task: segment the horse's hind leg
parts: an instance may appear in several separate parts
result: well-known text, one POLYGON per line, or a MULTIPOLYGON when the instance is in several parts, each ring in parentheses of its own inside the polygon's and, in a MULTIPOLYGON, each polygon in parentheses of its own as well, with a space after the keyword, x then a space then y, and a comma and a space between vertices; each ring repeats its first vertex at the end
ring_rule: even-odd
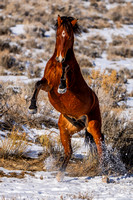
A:
POLYGON ((92 134, 90 135, 92 135, 96 145, 100 161, 101 165, 103 161, 104 152, 102 151, 104 151, 103 146, 104 139, 102 134, 101 131, 101 123, 99 121, 95 120, 90 120, 92 121, 89 121, 87 129, 88 132, 92 134))
POLYGON ((63 145, 65 154, 63 162, 59 171, 56 177, 56 178, 58 181, 62 181, 64 177, 64 173, 66 169, 67 166, 72 154, 71 140, 71 136, 65 131, 61 128, 60 130, 60 134, 62 145, 63 145))
POLYGON ((74 126, 61 114, 59 120, 58 124, 60 131, 60 136, 62 144, 64 148, 65 155, 64 160, 61 167, 59 172, 56 177, 58 181, 61 181, 63 179, 65 170, 68 164, 70 157, 71 159, 72 152, 71 141, 71 137, 75 132, 79 131, 79 128, 78 128, 74 126))
POLYGON ((104 141, 104 136, 101 132, 101 125, 100 125, 101 123, 100 122, 96 120, 93 120, 89 122, 88 125, 87 129, 92 135, 96 144, 99 157, 100 165, 101 169, 102 181, 108 183, 109 181, 109 179, 107 175, 108 175, 108 169, 106 167, 107 163, 106 156, 106 149, 104 141))

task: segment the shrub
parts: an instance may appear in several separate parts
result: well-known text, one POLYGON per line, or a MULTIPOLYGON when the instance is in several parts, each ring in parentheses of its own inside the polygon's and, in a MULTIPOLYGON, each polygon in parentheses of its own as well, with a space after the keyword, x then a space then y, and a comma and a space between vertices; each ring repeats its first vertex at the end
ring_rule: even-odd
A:
POLYGON ((108 13, 109 18, 115 22, 118 21, 125 24, 131 24, 133 20, 133 11, 132 13, 133 7, 131 3, 128 3, 122 6, 119 6, 119 5, 114 8, 110 9, 108 13))
POLYGON ((25 133, 21 133, 14 128, 11 132, 8 138, 5 138, 0 141, 0 157, 7 158, 10 156, 17 157, 17 158, 22 156, 26 153, 27 147, 26 135, 25 133))
POLYGON ((121 111, 118 112, 118 110, 114 111, 112 111, 106 106, 104 109, 103 107, 101 111, 102 113, 102 132, 105 136, 105 139, 106 145, 111 147, 111 148, 110 152, 113 159, 114 159, 113 163, 111 163, 115 165, 113 167, 114 169, 112 170, 119 172, 120 174, 120 171, 124 170, 123 163, 125 164, 128 170, 132 170, 133 156, 132 150, 133 130, 133 125, 132 121, 126 121, 124 117, 120 117, 121 111), (118 163, 114 163, 114 162, 116 162, 118 163), (121 161, 122 159, 122 163, 121 161))
POLYGON ((0 101, 1 99, 0 108, 0 115, 1 119, 3 117, 5 122, 1 121, 0 122, 0 128, 6 130, 8 130, 7 129, 11 131, 14 125, 19 129, 22 130, 22 125, 27 125, 30 127, 42 128, 42 125, 45 124, 45 126, 52 127, 57 127, 57 124, 55 118, 58 117, 58 113, 56 117, 53 117, 53 111, 52 113, 53 108, 48 101, 47 95, 42 91, 40 91, 38 99, 37 105, 40 104, 40 106, 38 106, 38 110, 39 116, 28 114, 28 109, 30 104, 30 100, 32 96, 33 90, 35 83, 33 82, 25 86, 25 84, 20 87, 16 88, 9 84, 12 84, 8 82, 9 83, 2 84, 0 90, 0 101), (50 113, 49 114, 49 115, 46 114, 50 113))
POLYGON ((120 77, 118 73, 114 70, 113 70, 109 73, 106 72, 108 71, 104 71, 103 73, 98 70, 92 70, 91 74, 88 77, 88 82, 92 89, 95 91, 99 98, 101 104, 108 99, 109 100, 108 104, 116 106, 119 101, 126 100, 127 95, 126 86, 124 85, 124 81, 126 81, 120 77), (104 99, 103 97, 104 95, 104 99))

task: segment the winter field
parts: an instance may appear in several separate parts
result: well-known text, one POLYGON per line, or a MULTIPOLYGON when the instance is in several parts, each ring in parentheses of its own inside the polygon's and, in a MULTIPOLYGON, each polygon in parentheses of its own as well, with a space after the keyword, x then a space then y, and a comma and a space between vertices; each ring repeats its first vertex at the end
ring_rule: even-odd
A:
POLYGON ((69 200, 133 200, 133 1, 131 0, 89 0, 75 0, 73 3, 71 0, 49 1, 42 0, 38 1, 34 0, 1 0, 0 3, 0 200, 12 199, 69 200), (82 34, 75 37, 74 51, 81 68, 81 71, 88 85, 95 91, 99 98, 102 118, 102 132, 105 137, 105 142, 107 147, 106 158, 109 181, 102 179, 101 173, 101 169, 99 165, 95 146, 85 145, 84 140, 84 130, 76 134, 72 137, 73 154, 66 171, 63 182, 57 182, 56 175, 60 167, 64 153, 61 143, 57 124, 58 122, 59 113, 52 107, 48 100, 47 93, 40 91, 37 104, 38 106, 38 112, 34 115, 29 114, 28 110, 35 83, 42 78, 47 61, 52 55, 55 45, 55 32, 54 27, 58 14, 78 18, 78 22, 82 29, 82 34))

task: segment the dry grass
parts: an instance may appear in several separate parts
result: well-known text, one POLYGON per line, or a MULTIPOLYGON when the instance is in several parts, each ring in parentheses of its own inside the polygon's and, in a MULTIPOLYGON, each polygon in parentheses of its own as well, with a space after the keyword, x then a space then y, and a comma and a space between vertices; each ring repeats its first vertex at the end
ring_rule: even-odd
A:
POLYGON ((40 156, 39 158, 35 159, 31 159, 24 156, 20 157, 21 158, 15 157, 1 158, 0 161, 0 167, 2 167, 9 170, 18 170, 31 171, 35 172, 33 171, 45 171, 44 166, 44 161, 47 157, 44 155, 40 156))
POLYGON ((133 6, 131 2, 129 2, 122 6, 121 5, 111 9, 110 10, 108 13, 109 18, 113 20, 115 22, 119 21, 120 22, 126 24, 132 24, 133 18, 133 14, 132 9, 133 11, 133 6))
MULTIPOLYGON (((74 199, 72 200, 77 199, 83 200, 81 199, 88 200, 92 200, 93 198, 89 196, 88 195, 87 193, 83 194, 84 193, 79 193, 76 195, 67 195, 67 197, 70 199, 74 199)), ((66 198, 66 195, 64 198, 61 194, 60 199, 61 200, 65 200, 66 198)))
POLYGON ((88 77, 88 82, 92 89, 95 91, 99 98, 101 105, 103 105, 106 103, 111 106, 115 107, 118 106, 118 102, 119 102, 126 99, 127 98, 127 94, 125 85, 124 83, 125 79, 118 75, 120 74, 114 70, 113 70, 109 73, 108 73, 105 71, 101 73, 100 71, 96 70, 92 70, 91 74, 88 77), (103 97, 104 95, 104 99, 103 97))
MULTIPOLYGON (((86 58, 86 60, 91 57, 92 58, 99 58, 102 54, 103 52, 106 48, 106 42, 104 38, 105 37, 98 36, 100 35, 94 35, 96 36, 91 36, 86 39, 88 40, 83 40, 83 41, 76 39, 75 45, 74 48, 75 53, 79 56, 77 56, 77 60, 78 60, 81 67, 85 67, 83 66, 82 65, 82 64, 80 60, 84 58, 86 58)), ((83 63, 86 67, 90 67, 90 65, 88 65, 88 62, 90 61, 86 61, 86 65, 85 62, 83 63)))
POLYGON ((64 151, 63 148, 63 147, 60 140, 60 136, 58 134, 57 137, 54 137, 51 135, 55 133, 51 132, 47 135, 42 135, 37 139, 41 145, 42 147, 43 145, 44 150, 44 154, 49 156, 52 155, 55 157, 57 157, 62 156, 64 151))
POLYGON ((10 156, 17 157, 22 157, 26 152, 27 148, 27 144, 26 135, 25 133, 21 133, 18 131, 14 129, 11 132, 11 133, 8 138, 5 138, 1 140, 0 145, 0 157, 5 158, 9 158, 10 156))
POLYGON ((57 124, 53 118, 52 113, 53 108, 48 101, 47 94, 43 92, 40 92, 38 99, 39 99, 38 104, 38 113, 40 113, 38 117, 35 116, 37 115, 30 115, 28 112, 28 108, 30 104, 30 101, 35 83, 33 82, 25 86, 25 85, 18 86, 17 88, 12 86, 8 83, 3 84, 1 88, 0 89, 0 97, 1 101, 0 108, 0 118, 4 117, 5 118, 5 122, 0 121, 0 128, 5 130, 12 130, 14 124, 18 129, 23 130, 21 125, 27 125, 28 127, 41 128, 44 123, 46 125, 44 126, 53 127, 57 127, 57 124))
POLYGON ((92 72, 90 76, 89 77, 89 83, 93 89, 97 94, 98 95, 101 107, 102 121, 102 132, 105 136, 105 140, 107 147, 108 147, 112 148, 107 152, 109 159, 110 160, 106 159, 108 163, 108 160, 112 168, 111 170, 108 165, 107 167, 111 173, 124 173, 125 167, 124 169, 123 163, 124 163, 127 169, 132 171, 132 166, 131 162, 133 162, 132 157, 133 157, 132 152, 132 143, 133 135, 132 122, 124 120, 126 119, 122 117, 120 117, 122 112, 124 111, 124 107, 119 106, 118 104, 121 100, 122 101, 128 97, 125 86, 126 79, 125 74, 128 78, 129 77, 131 76, 127 73, 117 72, 115 70, 111 70, 110 73, 103 72, 92 70, 92 72), (114 163, 116 159, 117 163, 114 163), (119 166, 118 163, 122 163, 119 166))
POLYGON ((2 40, 4 39, 0 40, 0 50, 2 51, 7 50, 11 53, 17 54, 20 53, 21 50, 19 45, 18 44, 14 42, 15 43, 11 43, 11 40, 9 39, 2 40))
POLYGON ((77 158, 78 159, 74 158, 71 159, 69 165, 68 163, 67 171, 69 174, 69 176, 76 177, 74 176, 78 177, 83 176, 88 176, 93 177, 100 174, 101 172, 101 170, 99 166, 99 163, 96 151, 94 152, 96 153, 91 153, 90 151, 89 155, 81 159, 77 158))
POLYGON ((133 56, 133 35, 128 35, 127 37, 115 36, 113 36, 113 40, 112 43, 110 43, 107 51, 108 55, 108 59, 114 60, 124 58, 132 58, 133 56))
MULTIPOLYGON (((16 197, 12 197, 12 198, 9 199, 11 200, 16 200, 16 197)), ((6 197, 3 196, 1 199, 2 200, 6 200, 6 197)))
MULTIPOLYGON (((122 161, 125 165, 128 170, 133 170, 132 167, 133 158, 132 151, 133 130, 133 125, 132 121, 125 121, 125 119, 124 117, 120 117, 121 113, 121 110, 119 109, 113 110, 107 106, 103 107, 101 107, 102 119, 102 132, 105 136, 105 142, 108 147, 109 145, 111 149, 111 155, 114 160, 114 161, 118 159, 118 163, 122 161)), ((117 165, 117 162, 113 167, 115 168, 111 170, 120 172, 121 170, 119 169, 120 165, 117 165)), ((122 162, 121 165, 122 167, 122 162)))
MULTIPOLYGON (((125 123, 118 118, 117 119, 115 114, 112 116, 110 112, 112 109, 112 105, 111 101, 117 101, 111 93, 108 92, 111 90, 115 91, 120 95, 122 90, 118 91, 119 84, 122 84, 123 80, 114 70, 108 76, 105 72, 103 73, 96 71, 92 71, 90 78, 89 76, 89 81, 94 89, 100 94, 101 94, 100 98, 100 102, 105 102, 101 104, 105 106, 102 107, 103 130, 102 131, 108 140, 106 140, 107 145, 111 143, 114 145, 112 148, 120 147, 121 141, 122 141, 120 152, 122 153, 122 157, 123 161, 127 164, 128 169, 130 169, 131 163, 130 161, 132 160, 130 156, 126 157, 128 151, 131 156, 131 147, 130 140, 132 139, 127 137, 126 134, 130 135, 132 129, 128 127, 128 122, 125 130, 121 125, 121 124, 125 123), (102 89, 102 94, 100 89, 96 86, 100 86, 102 89), (116 139, 118 141, 115 143, 116 139)), ((43 92, 41 92, 39 98, 40 102, 45 101, 45 105, 39 106, 39 113, 42 113, 42 115, 38 117, 28 115, 26 111, 29 105, 29 101, 31 94, 31 88, 35 87, 33 84, 29 84, 24 90, 21 89, 17 94, 14 90, 5 90, 6 86, 1 88, 1 101, 2 105, 1 110, 1 116, 5 117, 5 123, 1 122, 0 127, 5 129, 12 130, 14 122, 16 125, 16 127, 22 130, 22 125, 26 124, 30 127, 42 128, 43 123, 48 127, 53 127, 53 126, 57 127, 57 124, 51 120, 44 116, 51 116, 53 119, 55 116, 50 115, 51 108, 48 102, 48 100, 43 92), (25 98, 24 96, 28 94, 30 95, 25 98)), ((100 174, 100 169, 95 167, 98 166, 98 161, 95 155, 91 154, 88 158, 84 160, 74 159, 71 160, 67 170, 71 176, 77 176, 88 175, 92 176, 100 174)), ((59 138, 56 138, 54 142, 51 134, 47 136, 45 135, 38 138, 38 142, 43 146, 44 146, 44 150, 43 159, 45 159, 52 154, 56 159, 55 165, 60 166, 62 159, 59 158, 63 156, 63 151, 60 142, 59 138)), ((79 148, 74 144, 73 149, 79 148)), ((39 168, 37 165, 36 169, 40 169, 40 162, 39 163, 39 168)), ((121 110, 119 107, 119 111, 121 114, 121 110)), ((118 108, 116 112, 118 113, 118 108)), ((41 169, 43 169, 42 164, 41 169)))
MULTIPOLYGON (((57 167, 60 167, 62 163, 64 156, 64 149, 61 142, 60 135, 59 135, 56 133, 57 134, 56 137, 54 132, 51 132, 47 135, 45 134, 38 137, 36 141, 39 142, 44 149, 43 154, 45 157, 46 158, 51 157, 51 155, 54 160, 54 164, 50 167, 53 172, 54 167, 57 171, 57 167)), ((78 150, 80 146, 75 142, 73 142, 72 145, 73 153, 74 153, 78 150)))
POLYGON ((15 61, 16 63, 16 59, 12 56, 11 55, 7 55, 7 51, 6 51, 0 54, 0 66, 1 64, 4 68, 9 69, 13 67, 15 65, 16 65, 15 61))

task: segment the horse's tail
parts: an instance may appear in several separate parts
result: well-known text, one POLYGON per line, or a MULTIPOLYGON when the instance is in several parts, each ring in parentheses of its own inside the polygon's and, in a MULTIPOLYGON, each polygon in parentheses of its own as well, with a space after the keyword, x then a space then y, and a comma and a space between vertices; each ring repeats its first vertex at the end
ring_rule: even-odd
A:
MULTIPOLYGON (((95 144, 93 136, 86 130, 88 129, 85 129, 85 144, 95 144)), ((104 142, 104 136, 101 132, 102 141, 104 142)))
POLYGON ((92 143, 90 144, 95 144, 93 137, 87 130, 86 128, 85 131, 85 143, 86 145, 92 143))

